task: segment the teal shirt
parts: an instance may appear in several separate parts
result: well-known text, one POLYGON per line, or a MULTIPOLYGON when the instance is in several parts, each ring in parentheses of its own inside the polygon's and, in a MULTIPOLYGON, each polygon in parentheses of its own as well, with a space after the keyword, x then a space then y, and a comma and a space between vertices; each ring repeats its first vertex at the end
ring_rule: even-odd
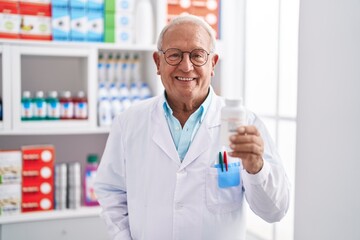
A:
POLYGON ((200 107, 192 114, 186 122, 182 129, 180 122, 174 117, 173 112, 167 101, 165 95, 165 100, 163 106, 165 114, 166 119, 177 151, 179 156, 180 160, 183 161, 192 141, 194 138, 205 116, 211 102, 213 92, 211 88, 207 97, 200 107))

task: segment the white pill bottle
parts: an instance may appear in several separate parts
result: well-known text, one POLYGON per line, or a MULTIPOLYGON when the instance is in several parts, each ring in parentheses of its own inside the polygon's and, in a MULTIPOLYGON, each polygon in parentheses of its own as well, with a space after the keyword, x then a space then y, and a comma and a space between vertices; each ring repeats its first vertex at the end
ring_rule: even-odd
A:
POLYGON ((237 99, 225 99, 225 105, 221 110, 221 146, 227 148, 225 149, 229 150, 230 140, 229 141, 230 136, 235 134, 238 127, 242 126, 243 125, 247 125, 247 113, 241 98, 237 99))

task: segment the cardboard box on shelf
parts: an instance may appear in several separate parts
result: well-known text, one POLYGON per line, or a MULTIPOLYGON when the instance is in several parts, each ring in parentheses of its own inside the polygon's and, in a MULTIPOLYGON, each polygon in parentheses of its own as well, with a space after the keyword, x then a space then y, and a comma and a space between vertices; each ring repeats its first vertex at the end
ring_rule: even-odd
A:
POLYGON ((23 162, 22 181, 22 212, 41 211, 54 209, 54 172, 55 152, 55 148, 51 145, 35 145, 31 146, 23 146, 22 149, 23 162))

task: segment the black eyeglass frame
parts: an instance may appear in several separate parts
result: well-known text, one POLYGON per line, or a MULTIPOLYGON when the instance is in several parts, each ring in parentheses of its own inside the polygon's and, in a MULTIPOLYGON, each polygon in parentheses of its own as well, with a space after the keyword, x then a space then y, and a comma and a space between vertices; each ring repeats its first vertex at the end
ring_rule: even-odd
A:
POLYGON ((165 51, 161 49, 158 49, 159 52, 163 53, 166 63, 172 66, 176 66, 180 64, 182 61, 184 57, 184 53, 189 53, 189 57, 190 61, 194 66, 199 67, 200 67, 206 64, 209 58, 209 55, 214 52, 212 51, 208 52, 205 50, 201 48, 194 49, 191 51, 183 51, 177 48, 170 48, 166 50, 165 51), (169 51, 170 50, 179 50, 177 51, 181 52, 181 59, 178 63, 174 64, 169 63, 167 60, 166 56, 165 56, 167 51, 169 51), (200 50, 205 52, 206 54, 206 61, 202 64, 196 64, 192 61, 191 56, 192 53, 197 50, 200 50))

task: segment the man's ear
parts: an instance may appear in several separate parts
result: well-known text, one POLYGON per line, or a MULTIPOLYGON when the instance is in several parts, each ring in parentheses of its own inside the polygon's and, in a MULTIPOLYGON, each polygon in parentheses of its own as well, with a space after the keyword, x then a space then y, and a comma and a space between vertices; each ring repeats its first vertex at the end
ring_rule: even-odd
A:
POLYGON ((154 52, 153 55, 153 59, 156 65, 157 69, 157 74, 160 75, 160 57, 158 52, 154 52))
POLYGON ((211 60, 212 67, 211 76, 215 76, 215 72, 214 70, 219 58, 220 57, 216 54, 215 53, 211 60))

